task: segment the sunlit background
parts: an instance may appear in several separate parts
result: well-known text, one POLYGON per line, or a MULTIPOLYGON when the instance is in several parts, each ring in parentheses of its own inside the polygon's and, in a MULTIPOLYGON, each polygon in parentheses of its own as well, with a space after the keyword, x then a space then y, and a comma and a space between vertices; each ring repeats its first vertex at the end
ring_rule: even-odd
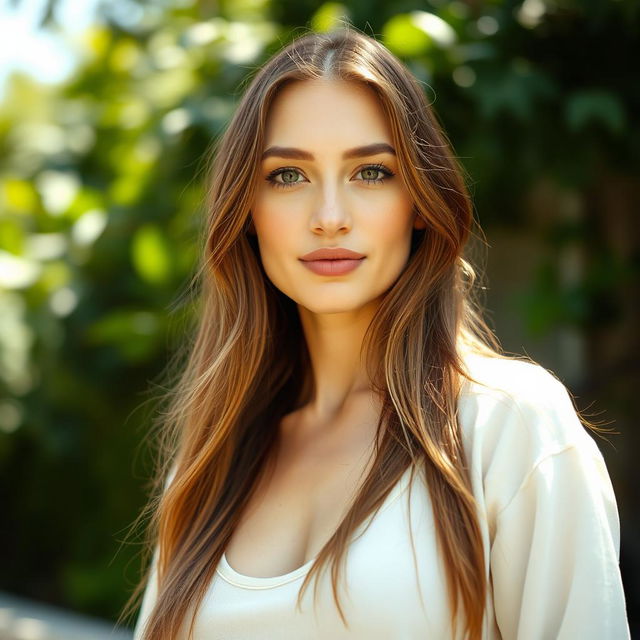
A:
POLYGON ((181 298, 195 263, 202 208, 204 155, 233 112, 246 77, 287 41, 309 29, 327 31, 344 19, 379 39, 406 63, 423 84, 468 174, 469 187, 490 247, 486 259, 478 242, 473 257, 484 267, 487 314, 507 350, 528 354, 563 379, 589 417, 612 426, 619 433, 597 441, 606 459, 618 499, 622 525, 622 566, 632 630, 638 630, 640 555, 638 487, 639 292, 640 90, 636 68, 640 55, 640 4, 633 0, 421 0, 353 0, 339 4, 306 0, 18 1, 0 3, 0 468, 3 523, 0 535, 0 636, 25 640, 103 636, 81 614, 113 624, 140 573, 138 537, 121 543, 144 501, 151 453, 143 440, 150 424, 150 387, 181 340, 191 310, 181 298))

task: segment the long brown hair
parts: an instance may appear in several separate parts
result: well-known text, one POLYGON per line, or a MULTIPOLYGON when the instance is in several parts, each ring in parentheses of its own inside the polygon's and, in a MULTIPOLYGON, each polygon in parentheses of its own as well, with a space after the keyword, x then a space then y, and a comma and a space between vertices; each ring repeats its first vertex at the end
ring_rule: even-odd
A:
MULTIPOLYGON (((463 610, 467 637, 480 638, 488 579, 480 528, 456 415, 456 399, 465 372, 462 355, 466 349, 497 355, 497 346, 469 300, 474 273, 462 255, 473 225, 472 207, 460 167, 418 81, 383 45, 350 26, 332 32, 303 34, 274 56, 254 75, 212 157, 203 256, 198 273, 198 324, 183 368, 159 420, 161 441, 155 490, 145 512, 149 517, 147 553, 157 548, 158 596, 143 633, 144 640, 173 640, 187 620, 191 634, 196 613, 262 469, 273 452, 280 418, 308 402, 312 389, 308 354, 295 303, 271 284, 262 267, 255 239, 247 233, 270 104, 285 83, 330 76, 365 84, 375 91, 391 128, 402 177, 427 228, 413 231, 410 257, 403 272, 383 298, 362 344, 371 381, 382 401, 373 464, 346 517, 319 554, 300 588, 298 603, 312 576, 330 561, 334 600, 344 622, 348 625, 337 595, 339 568, 354 530, 379 507, 407 468, 423 467, 436 523, 439 548, 446 573, 453 626, 463 610), (170 468, 174 479, 164 487, 170 468)), ((138 599, 146 583, 143 579, 127 605, 138 599)))

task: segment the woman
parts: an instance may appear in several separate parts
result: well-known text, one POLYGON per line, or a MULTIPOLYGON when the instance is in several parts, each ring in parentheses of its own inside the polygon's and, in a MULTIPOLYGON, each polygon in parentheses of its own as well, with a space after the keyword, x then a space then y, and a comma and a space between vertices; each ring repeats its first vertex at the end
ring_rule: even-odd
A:
POLYGON ((381 44, 349 27, 328 34, 306 34, 275 55, 252 79, 218 148, 212 169, 198 333, 164 421, 167 453, 160 466, 157 500, 151 503, 150 549, 155 549, 135 637, 142 640, 272 638, 441 638, 628 638, 618 562, 619 529, 615 499, 601 454, 581 423, 564 386, 536 364, 501 356, 468 299, 474 272, 461 256, 472 225, 472 206, 449 145, 415 78, 381 44))

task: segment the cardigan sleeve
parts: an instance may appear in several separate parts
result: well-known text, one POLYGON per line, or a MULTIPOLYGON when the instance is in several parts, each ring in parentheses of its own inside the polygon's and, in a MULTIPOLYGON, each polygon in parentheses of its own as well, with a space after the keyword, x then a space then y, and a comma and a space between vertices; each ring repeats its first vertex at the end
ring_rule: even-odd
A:
POLYGON ((550 408, 528 414, 529 431, 570 435, 564 439, 557 437, 553 447, 527 447, 535 451, 528 469, 519 476, 517 488, 496 512, 494 523, 494 534, 490 550, 490 570, 496 621, 503 638, 516 640, 624 640, 630 637, 619 565, 619 521, 614 493, 604 460, 594 441, 581 426, 565 389, 557 383, 547 401, 550 408))
MULTIPOLYGON (((134 629, 134 633, 133 640, 140 640, 144 629, 144 625, 155 605, 158 595, 157 572, 157 565, 159 553, 158 545, 156 544, 151 561, 148 578, 143 597, 140 609, 134 629)), ((175 476, 176 470, 175 464, 170 470, 165 481, 164 486, 165 491, 175 476)))
POLYGON ((630 637, 626 616, 624 594, 618 565, 619 543, 619 526, 616 507, 604 462, 601 457, 588 454, 575 445, 543 458, 527 476, 524 483, 510 502, 499 514, 490 558, 496 618, 503 637, 524 640, 556 639, 561 640, 623 640, 630 637))
POLYGON ((158 551, 156 546, 150 568, 149 575, 137 621, 134 630, 133 640, 140 640, 144 629, 144 625, 150 614, 154 606, 157 599, 157 574, 156 570, 158 551))

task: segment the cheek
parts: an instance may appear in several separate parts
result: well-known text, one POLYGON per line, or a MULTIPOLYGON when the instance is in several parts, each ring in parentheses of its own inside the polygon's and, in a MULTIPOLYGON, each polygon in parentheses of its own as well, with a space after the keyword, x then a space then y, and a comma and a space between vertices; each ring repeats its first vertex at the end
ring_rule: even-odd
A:
POLYGON ((278 236, 283 236, 282 229, 282 222, 281 218, 284 217, 284 212, 276 204, 273 199, 263 195, 255 200, 252 209, 252 217, 257 237, 261 252, 265 253, 271 250, 271 247, 276 243, 278 236))
POLYGON ((274 198, 262 198, 255 202, 252 208, 252 215, 261 261, 266 274, 274 284, 281 284, 286 266, 286 261, 291 259, 292 255, 296 255, 300 248, 296 244, 296 238, 300 237, 300 231, 297 227, 297 221, 289 204, 281 201, 276 202, 274 198))
POLYGON ((404 252, 409 243, 413 226, 413 204, 409 197, 403 194, 393 194, 389 197, 377 203, 369 211, 368 222, 369 232, 379 239, 379 244, 389 251, 396 251, 404 252))
POLYGON ((265 191, 256 198, 251 209, 253 221, 258 235, 262 237, 264 245, 271 244, 273 240, 286 241, 291 235, 294 226, 299 223, 301 211, 304 203, 299 199, 290 194, 284 198, 276 192, 265 191))

